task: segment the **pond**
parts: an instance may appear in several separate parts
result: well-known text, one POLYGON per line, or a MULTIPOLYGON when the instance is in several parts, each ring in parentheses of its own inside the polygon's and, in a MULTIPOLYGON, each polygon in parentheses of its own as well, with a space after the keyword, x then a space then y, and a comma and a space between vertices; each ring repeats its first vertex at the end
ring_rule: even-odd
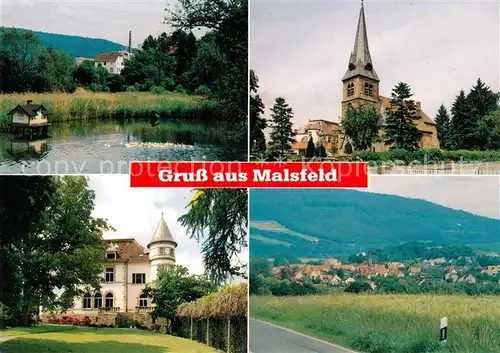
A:
POLYGON ((83 174, 106 173, 129 173, 129 161, 230 161, 247 159, 247 146, 231 146, 223 140, 223 130, 200 124, 177 122, 161 122, 157 127, 146 121, 126 122, 108 120, 106 121, 77 121, 54 124, 49 128, 49 138, 31 141, 15 139, 11 134, 0 133, 0 174, 83 174))

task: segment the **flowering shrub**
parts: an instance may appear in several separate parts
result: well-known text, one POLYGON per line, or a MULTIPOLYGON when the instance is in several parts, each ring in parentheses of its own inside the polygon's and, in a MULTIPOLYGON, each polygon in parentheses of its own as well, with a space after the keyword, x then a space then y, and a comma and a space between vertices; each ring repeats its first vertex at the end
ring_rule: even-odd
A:
POLYGON ((53 324, 71 325, 76 326, 88 326, 92 323, 91 322, 90 318, 86 317, 82 319, 81 319, 74 317, 68 317, 56 318, 52 317, 48 319, 48 323, 53 324))

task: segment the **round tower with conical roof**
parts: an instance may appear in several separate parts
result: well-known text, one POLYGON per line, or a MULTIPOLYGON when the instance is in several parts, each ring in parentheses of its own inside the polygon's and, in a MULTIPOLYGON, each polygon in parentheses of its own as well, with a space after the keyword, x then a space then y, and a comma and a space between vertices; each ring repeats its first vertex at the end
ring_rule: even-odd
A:
POLYGON ((175 264, 175 251, 177 244, 172 235, 165 221, 162 212, 161 218, 148 246, 151 271, 151 280, 154 281, 157 279, 157 274, 161 269, 175 264))

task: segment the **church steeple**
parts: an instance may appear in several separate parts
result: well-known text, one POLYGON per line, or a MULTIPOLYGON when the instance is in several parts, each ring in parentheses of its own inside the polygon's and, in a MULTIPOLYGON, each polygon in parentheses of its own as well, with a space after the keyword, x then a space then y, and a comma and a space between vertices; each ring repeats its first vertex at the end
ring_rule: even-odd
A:
POLYGON ((343 78, 342 81, 350 79, 357 76, 362 76, 378 82, 380 81, 373 67, 371 56, 369 50, 367 32, 364 9, 364 5, 362 0, 359 16, 354 47, 349 60, 348 69, 343 78))

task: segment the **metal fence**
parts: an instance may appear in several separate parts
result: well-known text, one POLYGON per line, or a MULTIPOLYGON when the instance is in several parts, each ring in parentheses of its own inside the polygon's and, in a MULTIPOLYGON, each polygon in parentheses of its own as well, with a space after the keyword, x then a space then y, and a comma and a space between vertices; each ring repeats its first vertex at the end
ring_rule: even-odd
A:
POLYGON ((240 353, 247 352, 247 327, 248 323, 247 317, 240 316, 229 318, 208 318, 200 319, 184 317, 181 320, 179 333, 182 337, 191 339, 208 345, 224 352, 231 353, 240 353))

